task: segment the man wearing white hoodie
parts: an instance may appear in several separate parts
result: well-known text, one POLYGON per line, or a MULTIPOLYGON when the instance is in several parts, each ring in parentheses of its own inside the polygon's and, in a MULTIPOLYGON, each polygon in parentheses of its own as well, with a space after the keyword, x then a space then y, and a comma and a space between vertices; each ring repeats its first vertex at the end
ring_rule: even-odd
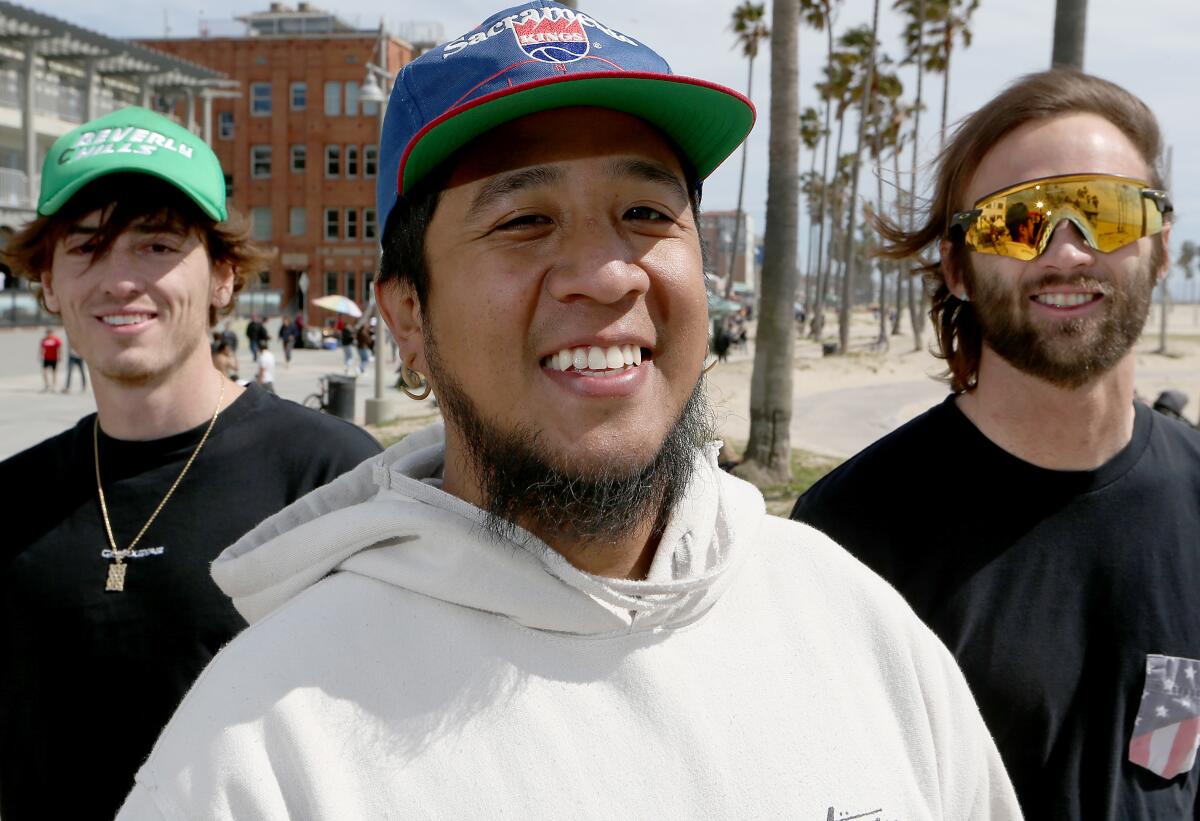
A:
POLYGON ((700 182, 746 137, 754 109, 736 92, 672 74, 663 59, 632 38, 552 2, 533 2, 495 14, 478 28, 407 65, 395 85, 384 128, 378 206, 386 225, 378 302, 401 350, 404 380, 415 399, 435 388, 446 418, 268 520, 217 559, 213 576, 252 624, 203 673, 142 769, 121 818, 387 818, 734 817, 944 819, 1019 818, 1015 797, 965 683, 949 655, 892 590, 817 531, 767 515, 758 490, 719 471, 701 387, 708 316, 696 215, 700 182))

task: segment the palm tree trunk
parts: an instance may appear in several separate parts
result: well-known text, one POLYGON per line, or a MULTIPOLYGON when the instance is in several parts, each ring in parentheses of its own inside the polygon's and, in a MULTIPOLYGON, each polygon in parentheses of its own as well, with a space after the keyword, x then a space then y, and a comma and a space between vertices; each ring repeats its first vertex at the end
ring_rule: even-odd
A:
MULTIPOLYGON (((919 0, 918 4, 917 85, 914 117, 913 140, 909 221, 910 230, 914 230, 917 210, 917 176, 919 165, 919 132, 920 116, 923 99, 925 8, 925 0, 919 0)), ((922 333, 924 322, 924 299, 917 300, 916 289, 908 273, 900 273, 907 278, 905 287, 915 352, 923 349, 922 333)), ((922 286, 921 295, 925 294, 922 286)))
MULTIPOLYGON (((818 237, 818 248, 816 298, 811 313, 811 335, 819 341, 823 328, 823 305, 827 284, 827 273, 823 257, 825 250, 825 225, 828 220, 829 164, 829 152, 831 131, 832 99, 826 99, 824 149, 822 167, 822 184, 820 214, 820 227, 818 237)), ((827 64, 831 64, 833 47, 832 21, 827 13, 825 21, 827 37, 827 64)))
POLYGON ((944 148, 946 138, 949 92, 951 73, 951 60, 953 41, 953 30, 948 12, 944 27, 944 37, 945 59, 941 117, 941 124, 939 149, 944 148))
MULTIPOLYGON (((834 263, 833 252, 837 239, 835 226, 840 225, 842 216, 841 197, 839 196, 831 206, 829 239, 825 249, 825 267, 819 280, 819 290, 813 329, 814 337, 819 341, 823 333, 825 321, 825 306, 833 274, 834 263)), ((839 113, 838 122, 839 126, 835 154, 835 167, 832 178, 826 184, 827 189, 832 188, 832 182, 837 179, 837 166, 840 162, 844 132, 845 110, 839 113)))
POLYGON ((799 211, 798 169, 799 159, 799 132, 796 126, 799 116, 799 56, 798 52, 799 10, 798 2, 775 2, 772 9, 771 78, 768 191, 762 276, 762 297, 759 311, 750 407, 750 432, 743 463, 737 472, 751 475, 757 472, 765 478, 783 482, 791 479, 790 423, 792 414, 793 364, 795 339, 793 309, 796 287, 799 211))
MULTIPOLYGON (((896 280, 894 296, 894 316, 891 327, 891 335, 899 335, 902 311, 903 277, 903 266, 893 261, 889 267, 894 269, 896 280)), ((899 161, 900 151, 898 146, 892 154, 894 178, 897 182, 896 201, 897 223, 903 210, 904 196, 901 190, 899 182, 901 178, 899 161)))
POLYGON ((845 266, 839 308, 839 351, 844 354, 848 351, 853 291, 857 257, 854 247, 855 226, 857 214, 857 201, 862 155, 866 141, 867 128, 871 117, 874 98, 875 54, 876 35, 878 30, 879 0, 875 0, 871 41, 865 73, 860 107, 855 159, 851 176, 851 187, 844 245, 845 266))
POLYGON ((1056 8, 1051 66, 1074 67, 1082 72, 1084 65, 1084 55, 1087 7, 1087 0, 1057 0, 1056 8))
MULTIPOLYGON (((725 298, 729 298, 732 292, 738 254, 738 244, 743 220, 742 213, 744 188, 748 148, 748 139, 741 145, 741 164, 732 247, 730 251, 727 280, 725 290, 725 298)), ((752 100, 753 56, 749 56, 748 63, 747 98, 752 100)))

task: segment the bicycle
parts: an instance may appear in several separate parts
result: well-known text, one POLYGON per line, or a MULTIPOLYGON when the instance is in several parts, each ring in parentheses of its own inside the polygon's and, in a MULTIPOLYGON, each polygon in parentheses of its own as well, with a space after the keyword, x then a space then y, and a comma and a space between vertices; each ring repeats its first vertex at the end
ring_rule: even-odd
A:
POLYGON ((331 408, 329 401, 329 393, 328 378, 323 376, 318 378, 318 391, 305 397, 302 403, 305 407, 325 413, 329 413, 331 408))

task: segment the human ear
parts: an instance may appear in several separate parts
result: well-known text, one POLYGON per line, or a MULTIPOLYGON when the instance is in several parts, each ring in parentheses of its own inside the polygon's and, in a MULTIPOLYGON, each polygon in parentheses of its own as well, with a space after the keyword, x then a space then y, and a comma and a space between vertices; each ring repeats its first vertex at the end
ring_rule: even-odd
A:
POLYGON ((225 308, 232 300, 235 275, 235 269, 231 263, 225 262, 216 264, 212 267, 212 284, 210 292, 210 304, 217 309, 225 308))
POLYGON ((428 375, 428 369, 424 351, 423 316, 414 290, 410 284, 390 279, 384 283, 376 283, 376 303, 383 318, 397 344, 402 362, 407 363, 409 368, 428 375))
POLYGON ((61 305, 54 291, 52 273, 48 271, 42 273, 40 277, 40 281, 42 288, 42 300, 47 310, 54 314, 60 313, 61 305))
POLYGON ((952 295, 963 301, 969 301, 964 280, 954 262, 953 243, 948 240, 942 240, 939 245, 940 261, 940 268, 945 282, 952 295))

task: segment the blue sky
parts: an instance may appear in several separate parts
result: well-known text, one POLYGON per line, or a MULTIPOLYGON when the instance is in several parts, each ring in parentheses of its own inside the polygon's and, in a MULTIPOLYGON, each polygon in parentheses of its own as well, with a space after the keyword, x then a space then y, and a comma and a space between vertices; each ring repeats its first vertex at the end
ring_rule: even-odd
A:
MULTIPOLYGON (((1144 99, 1160 119, 1168 145, 1174 146, 1171 182, 1177 213, 1174 247, 1187 238, 1200 243, 1200 126, 1200 95, 1187 75, 1196 70, 1196 36, 1200 29, 1200 4, 1191 0, 1140 0, 1135 4, 1092 1, 1089 9, 1085 69, 1120 83, 1144 99)), ((727 21, 736 0, 659 0, 650 3, 627 0, 580 0, 579 7, 600 21, 643 40, 666 57, 675 71, 746 90, 746 64, 734 47, 727 21)), ((956 52, 952 69, 949 116, 952 122, 982 104, 1014 77, 1049 66, 1054 18, 1054 0, 983 0, 972 24, 974 35, 972 47, 956 52)), ((195 36, 200 18, 221 22, 268 4, 232 0, 125 0, 117 6, 87 0, 52 0, 39 8, 77 24, 117 37, 160 37, 168 25, 173 36, 195 36)), ((448 39, 468 30, 503 5, 483 0, 439 0, 436 6, 359 0, 313 1, 313 6, 336 7, 343 18, 364 27, 375 27, 382 18, 393 31, 408 21, 438 21, 448 39)), ((745 206, 762 232, 766 196, 769 57, 756 61, 753 98, 759 109, 759 121, 750 139, 745 206)), ((824 56, 823 36, 807 29, 801 34, 801 106, 817 105, 814 88, 824 56)), ((735 208, 739 164, 735 155, 705 185, 705 208, 712 210, 735 208)), ((936 75, 925 82, 928 107, 922 118, 922 159, 931 160, 936 147, 942 80, 936 75)), ((899 17, 885 0, 880 24, 883 50, 897 59, 901 54, 899 17)), ((840 29, 870 21, 870 0, 844 0, 835 25, 840 29)), ((916 77, 902 72, 909 96, 916 77)), ((873 192, 874 178, 866 175, 861 184, 873 192)), ((801 157, 801 168, 808 168, 808 156, 801 157)))

